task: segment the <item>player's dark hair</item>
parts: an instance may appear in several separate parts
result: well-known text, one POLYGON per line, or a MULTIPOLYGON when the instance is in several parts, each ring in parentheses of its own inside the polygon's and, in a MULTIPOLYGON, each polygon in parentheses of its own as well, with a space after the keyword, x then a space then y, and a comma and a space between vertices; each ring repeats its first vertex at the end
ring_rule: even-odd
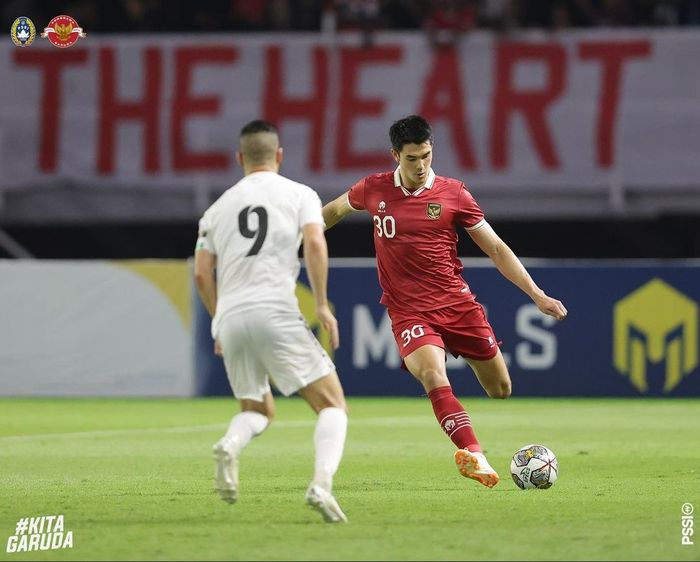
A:
POLYGON ((275 156, 279 146, 278 132, 276 127, 272 124, 263 120, 253 120, 247 124, 241 129, 240 136, 240 152, 248 165, 253 165, 266 164, 275 161, 275 156))
POLYGON ((405 144, 421 144, 427 142, 433 143, 433 136, 432 129, 428 122, 422 117, 418 115, 411 115, 394 122, 390 128, 389 134, 392 146, 396 151, 400 152, 405 144))
POLYGON ((245 125, 240 132, 241 137, 252 134, 264 132, 274 133, 277 134, 278 132, 277 128, 273 124, 263 120, 253 120, 245 125))

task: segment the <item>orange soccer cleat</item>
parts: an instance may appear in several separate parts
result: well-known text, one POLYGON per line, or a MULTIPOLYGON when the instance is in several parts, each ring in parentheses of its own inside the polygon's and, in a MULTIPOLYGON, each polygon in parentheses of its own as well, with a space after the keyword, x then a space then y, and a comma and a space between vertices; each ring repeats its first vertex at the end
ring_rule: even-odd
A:
POLYGON ((460 473, 465 477, 476 480, 486 487, 491 488, 495 486, 500 480, 496 471, 490 466, 483 453, 477 452, 471 452, 466 449, 459 449, 455 452, 454 459, 460 473))

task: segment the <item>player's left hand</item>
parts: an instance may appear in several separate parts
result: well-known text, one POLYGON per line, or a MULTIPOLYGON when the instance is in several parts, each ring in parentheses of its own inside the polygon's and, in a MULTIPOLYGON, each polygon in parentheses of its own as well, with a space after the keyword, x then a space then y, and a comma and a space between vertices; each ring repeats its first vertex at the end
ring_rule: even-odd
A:
POLYGON ((558 320, 562 320, 567 317, 568 312, 562 302, 546 295, 543 295, 536 299, 535 302, 541 312, 553 317, 558 320))
POLYGON ((220 343, 218 339, 216 339, 214 343, 214 353, 216 356, 223 357, 223 351, 220 343))
POLYGON ((336 319, 328 306, 324 305, 325 306, 317 306, 316 311, 317 318, 324 329, 329 332, 333 349, 337 349, 339 346, 339 335, 338 324, 336 319))

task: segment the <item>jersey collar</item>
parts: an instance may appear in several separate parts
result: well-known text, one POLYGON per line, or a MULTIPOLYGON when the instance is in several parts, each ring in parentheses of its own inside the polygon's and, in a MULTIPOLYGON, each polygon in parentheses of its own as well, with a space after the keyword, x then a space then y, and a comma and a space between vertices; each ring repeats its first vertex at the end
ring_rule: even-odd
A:
POLYGON ((431 167, 429 170, 427 179, 426 184, 412 192, 408 190, 401 184, 400 167, 397 167, 394 173, 394 183, 395 187, 399 187, 403 191, 404 195, 409 196, 416 196, 420 194, 423 190, 428 189, 432 189, 436 176, 431 167))

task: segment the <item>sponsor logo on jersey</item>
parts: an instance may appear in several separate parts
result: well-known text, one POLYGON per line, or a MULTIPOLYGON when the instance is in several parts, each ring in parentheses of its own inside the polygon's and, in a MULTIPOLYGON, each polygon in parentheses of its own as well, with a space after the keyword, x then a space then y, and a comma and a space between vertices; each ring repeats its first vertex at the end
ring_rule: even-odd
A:
POLYGON ((78 24, 76 20, 69 16, 65 15, 60 15, 53 18, 40 36, 48 39, 55 46, 61 48, 67 48, 75 44, 79 38, 83 38, 87 35, 78 24))
POLYGON ((680 384, 684 376, 690 375, 698 365, 698 306, 695 301, 660 279, 655 278, 616 303, 614 307, 613 332, 614 366, 622 374, 627 376, 640 393, 647 393, 649 389, 647 377, 647 362, 658 364, 665 360, 665 375, 663 392, 668 393, 680 384))
POLYGON ((440 218, 441 212, 441 204, 437 203, 427 203, 427 214, 428 218, 432 220, 436 220, 440 218))
POLYGON ((386 208, 386 204, 384 201, 380 201, 378 207, 378 212, 385 212, 386 208))
POLYGON ((36 29, 32 20, 24 16, 20 16, 14 21, 11 27, 11 37, 14 44, 19 47, 27 47, 33 42, 36 36, 36 29))

